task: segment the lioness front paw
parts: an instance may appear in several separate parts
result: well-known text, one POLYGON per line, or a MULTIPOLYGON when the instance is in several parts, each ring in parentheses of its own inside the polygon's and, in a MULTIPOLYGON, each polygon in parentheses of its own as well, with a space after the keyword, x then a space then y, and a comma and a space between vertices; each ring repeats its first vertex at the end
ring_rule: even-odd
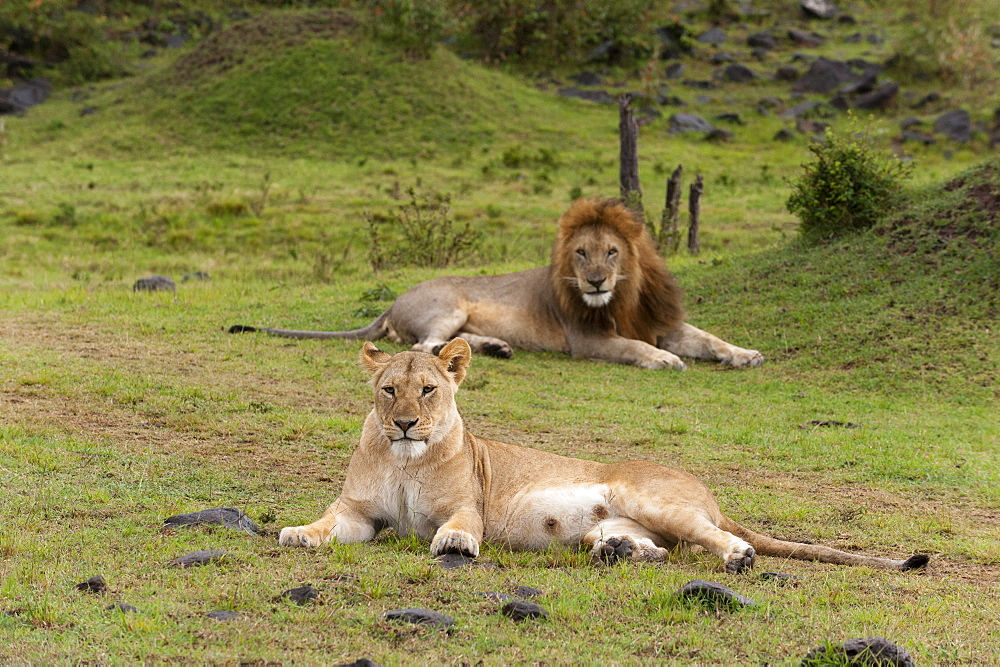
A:
POLYGON ((299 526, 297 527, 286 527, 281 530, 278 541, 280 546, 289 546, 312 547, 321 546, 325 541, 318 531, 307 526, 299 526))
POLYGON ((749 570, 753 567, 755 560, 755 550, 749 545, 744 548, 726 555, 725 560, 725 569, 727 573, 734 574, 742 573, 749 570))
POLYGON ((479 556, 479 541, 473 536, 465 531, 457 530, 446 530, 437 534, 431 544, 431 554, 436 557, 445 554, 459 554, 475 558, 479 556))
POLYGON ((765 357, 758 351, 734 347, 728 359, 724 359, 722 362, 735 368, 747 368, 761 366, 765 361, 765 357))

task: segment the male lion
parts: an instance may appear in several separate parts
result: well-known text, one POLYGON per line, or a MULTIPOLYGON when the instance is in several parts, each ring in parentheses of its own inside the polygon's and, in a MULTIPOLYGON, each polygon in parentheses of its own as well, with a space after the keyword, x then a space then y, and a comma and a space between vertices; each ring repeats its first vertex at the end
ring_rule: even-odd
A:
POLYGON ((391 307, 366 328, 339 332, 303 331, 234 325, 229 333, 259 330, 286 337, 301 338, 376 340, 385 336, 392 341, 412 344, 414 350, 433 352, 457 335, 465 338, 476 352, 509 359, 513 348, 570 352, 573 356, 652 368, 686 368, 679 356, 719 361, 738 368, 762 365, 764 358, 758 351, 737 347, 684 322, 680 293, 641 222, 618 200, 578 199, 561 218, 550 266, 505 275, 470 277, 441 277, 420 283, 398 298, 391 307))
POLYGON ((738 573, 751 568, 756 554, 903 570, 921 567, 929 560, 925 554, 899 560, 851 554, 827 547, 782 541, 753 532, 722 514, 710 491, 696 477, 684 472, 643 461, 609 464, 563 456, 476 437, 465 429, 454 398, 471 359, 468 342, 458 337, 445 345, 437 356, 424 352, 406 351, 390 356, 367 341, 361 352, 361 363, 371 372, 375 406, 364 423, 360 444, 351 457, 341 495, 312 525, 282 528, 278 543, 288 546, 317 546, 333 539, 343 543, 370 541, 384 528, 430 540, 431 555, 454 553, 477 557, 482 539, 520 550, 542 550, 554 542, 588 547, 594 561, 612 562, 622 558, 649 561, 665 561, 671 548, 682 543, 697 544, 724 559, 726 572, 738 573))

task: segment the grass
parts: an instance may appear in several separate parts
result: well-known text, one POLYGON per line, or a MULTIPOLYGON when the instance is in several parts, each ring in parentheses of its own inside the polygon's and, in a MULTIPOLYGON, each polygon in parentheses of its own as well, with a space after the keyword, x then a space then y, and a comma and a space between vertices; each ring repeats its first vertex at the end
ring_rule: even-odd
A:
MULTIPOLYGON (((293 550, 276 547, 277 530, 313 520, 337 493, 371 398, 353 341, 300 342, 222 332, 234 323, 333 328, 359 327, 371 316, 355 316, 377 284, 399 294, 419 280, 455 271, 497 273, 545 263, 555 221, 576 186, 586 195, 614 193, 618 123, 613 110, 555 97, 512 74, 486 70, 441 51, 423 66, 398 62, 358 40, 337 50, 311 37, 291 45, 274 61, 254 60, 253 50, 225 73, 201 67, 177 84, 169 76, 205 50, 160 57, 145 75, 97 87, 89 100, 103 111, 82 117, 69 92, 7 124, 0 178, 0 472, 0 661, 42 663, 71 661, 343 662, 366 656, 382 663, 586 661, 795 664, 813 646, 871 635, 888 636, 925 664, 986 663, 1000 646, 993 628, 1000 533, 997 306, 995 220, 969 204, 969 188, 939 187, 983 158, 983 146, 919 149, 912 202, 878 230, 814 249, 794 242, 795 223, 783 205, 807 146, 770 143, 781 120, 757 117, 727 146, 665 135, 664 119, 644 128, 640 148, 648 209, 658 218, 658 186, 677 162, 705 176, 703 255, 670 258, 693 323, 733 342, 761 349, 770 361, 762 368, 737 373, 696 361, 686 373, 657 373, 539 353, 519 353, 510 361, 476 357, 458 402, 476 434, 603 461, 640 457, 691 470, 711 485, 727 514, 762 532, 878 555, 933 554, 927 574, 901 574, 762 558, 757 568, 796 574, 797 585, 723 575, 714 557, 681 552, 666 566, 589 567, 584 554, 563 550, 524 555, 487 547, 481 560, 498 566, 445 571, 429 560, 426 544, 388 534, 371 544, 293 550), (455 216, 487 234, 484 263, 447 270, 393 269, 374 275, 367 263, 362 213, 394 206, 398 189, 418 184, 451 194, 455 216), (412 135, 398 128, 393 99, 370 116, 388 139, 334 128, 321 82, 351 58, 368 63, 388 94, 402 86, 401 75, 451 78, 441 93, 448 113, 419 115, 412 135), (267 90, 292 63, 325 63, 301 82, 300 114, 275 115, 275 123, 304 122, 271 134, 237 117, 240 90, 253 105, 251 80, 267 90), (268 532, 260 539, 220 528, 163 529, 166 516, 220 505, 242 508, 268 532), (673 593, 693 577, 720 581, 761 604, 734 612, 684 602, 673 593), (515 626, 478 592, 541 588, 549 620, 515 626), (380 613, 414 605, 454 616, 452 632, 391 624, 380 613), (165 568, 176 555, 211 547, 232 555, 216 565, 186 570, 165 568), (132 282, 156 272, 178 280, 177 293, 134 293, 132 282), (308 583, 320 590, 319 601, 303 608, 279 599, 281 591, 308 583), (104 597, 78 592, 73 586, 98 573, 109 582, 104 597), (217 608, 239 611, 242 621, 218 622, 204 616, 217 608), (529 157, 548 150, 556 158, 516 163, 510 147, 529 157), (104 609, 114 601, 137 606, 135 616, 104 609), (825 420, 856 423, 857 429, 810 425, 825 420), (196 269, 212 279, 179 282, 196 269)), ((764 82, 723 92, 737 104, 775 91, 764 82)), ((965 187, 995 177, 996 162, 961 178, 965 187)), ((730 110, 721 96, 700 112, 730 110)), ((893 120, 871 120, 875 135, 893 120)))

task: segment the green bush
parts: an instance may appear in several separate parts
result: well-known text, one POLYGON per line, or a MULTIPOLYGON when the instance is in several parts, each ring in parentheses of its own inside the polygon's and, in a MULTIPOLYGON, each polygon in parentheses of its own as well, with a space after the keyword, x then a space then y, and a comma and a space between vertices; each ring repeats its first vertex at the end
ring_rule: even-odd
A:
POLYGON ((810 242, 819 242, 871 227, 883 217, 898 200, 902 183, 911 170, 909 165, 888 154, 875 152, 864 135, 840 136, 828 130, 824 142, 811 146, 810 150, 815 156, 814 162, 803 165, 804 173, 793 185, 793 191, 786 204, 788 210, 800 218, 802 238, 810 242))
POLYGON ((452 27, 453 15, 443 0, 369 0, 370 19, 375 37, 387 43, 400 48, 412 57, 425 58, 429 57, 438 43, 442 40, 452 27))
POLYGON ((601 0, 498 0, 494 2, 454 3, 460 16, 467 24, 476 48, 485 59, 496 61, 513 60, 534 63, 578 62, 597 46, 610 42, 612 46, 604 59, 624 61, 634 60, 651 55, 655 37, 652 32, 665 17, 663 5, 652 0, 623 0, 616 2, 601 0))

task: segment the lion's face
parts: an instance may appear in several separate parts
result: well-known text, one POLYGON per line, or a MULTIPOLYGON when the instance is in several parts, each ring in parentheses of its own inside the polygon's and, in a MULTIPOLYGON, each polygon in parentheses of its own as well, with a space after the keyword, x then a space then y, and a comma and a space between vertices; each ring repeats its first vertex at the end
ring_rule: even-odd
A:
POLYGON ((392 452, 399 458, 409 459, 418 458, 447 434, 459 417, 454 397, 472 353, 468 345, 463 339, 455 339, 443 348, 438 356, 420 352, 405 352, 390 356, 366 342, 361 354, 361 363, 373 373, 374 411, 383 433, 389 441, 392 452))
POLYGON ((599 308, 609 305, 620 280, 627 278, 622 272, 628 250, 628 244, 608 227, 591 225, 578 229, 569 242, 568 249, 573 251, 572 266, 572 278, 585 304, 593 308, 599 308))

